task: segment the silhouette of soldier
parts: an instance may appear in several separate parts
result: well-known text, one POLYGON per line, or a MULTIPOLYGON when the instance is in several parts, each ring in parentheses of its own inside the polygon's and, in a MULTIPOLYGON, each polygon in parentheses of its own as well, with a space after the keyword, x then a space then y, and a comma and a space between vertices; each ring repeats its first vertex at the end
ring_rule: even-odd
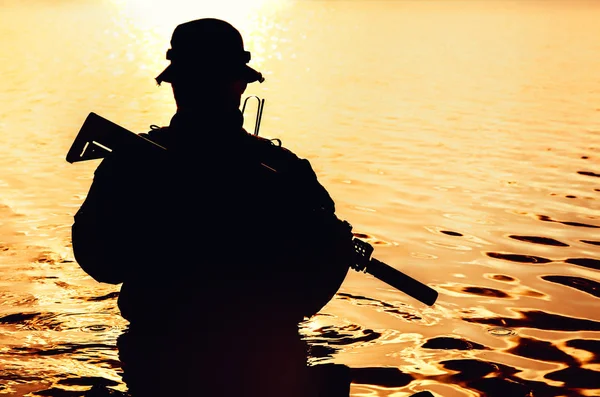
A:
POLYGON ((226 21, 209 18, 182 23, 175 28, 166 58, 172 62, 156 79, 158 83, 169 82, 178 108, 168 127, 153 128, 144 136, 167 148, 165 156, 138 152, 110 155, 98 166, 88 195, 75 217, 72 231, 74 256, 85 271, 100 282, 122 284, 118 304, 122 316, 131 323, 119 341, 120 356, 129 390, 135 395, 286 396, 318 395, 306 368, 306 347, 298 334, 298 322, 317 313, 337 292, 347 273, 353 252, 351 227, 336 217, 334 202, 318 180, 309 162, 274 142, 245 132, 239 103, 248 83, 264 81, 261 74, 247 65, 251 58, 238 31, 226 21))

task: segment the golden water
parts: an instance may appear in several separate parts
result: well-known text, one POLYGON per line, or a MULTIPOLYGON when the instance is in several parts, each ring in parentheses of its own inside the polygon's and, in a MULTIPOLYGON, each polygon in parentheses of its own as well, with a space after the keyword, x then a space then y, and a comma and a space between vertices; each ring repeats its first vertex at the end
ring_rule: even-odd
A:
MULTIPOLYGON (((69 165, 63 158, 86 115, 92 110, 130 129, 144 133, 150 124, 166 125, 175 109, 168 84, 157 88, 152 79, 167 65, 164 55, 175 24, 207 15, 227 19, 240 29, 253 56, 252 65, 265 74, 267 81, 247 91, 267 100, 260 135, 280 138, 286 146, 309 160, 336 201, 338 213, 376 245, 375 256, 437 289, 441 295, 434 307, 426 307, 368 275, 350 273, 337 297, 302 329, 316 353, 313 362, 338 362, 353 367, 397 368, 407 377, 383 382, 368 379, 352 384, 352 396, 405 396, 426 389, 438 396, 600 396, 600 94, 600 3, 593 1, 287 1, 281 0, 205 2, 169 1, 7 1, 0 2, 0 77, 0 395, 63 395, 60 390, 87 390, 89 379, 103 378, 116 389, 124 391, 115 341, 128 324, 117 315, 115 286, 97 284, 74 263, 69 241, 72 217, 86 195, 97 161, 69 165)), ((165 313, 157 313, 157 327, 169 328, 165 313)))

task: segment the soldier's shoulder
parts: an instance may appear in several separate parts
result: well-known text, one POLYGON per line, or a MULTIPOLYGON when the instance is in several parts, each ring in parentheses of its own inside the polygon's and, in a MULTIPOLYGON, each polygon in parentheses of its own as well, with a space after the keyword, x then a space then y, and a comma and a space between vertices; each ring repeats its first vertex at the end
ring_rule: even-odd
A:
POLYGON ((159 126, 152 124, 154 125, 150 125, 150 130, 147 132, 139 134, 139 135, 156 143, 164 147, 169 147, 169 141, 171 137, 170 130, 168 126, 159 126))
POLYGON ((255 148, 259 148, 256 152, 261 159, 267 164, 273 168, 297 176, 307 175, 314 179, 315 175, 310 161, 300 156, 296 153, 283 145, 280 139, 272 139, 256 136, 252 136, 252 140, 255 144, 255 148))
POLYGON ((278 138, 268 138, 251 135, 250 134, 250 138, 254 145, 266 154, 269 155, 278 157, 291 161, 300 160, 299 156, 287 147, 283 146, 282 141, 278 138))

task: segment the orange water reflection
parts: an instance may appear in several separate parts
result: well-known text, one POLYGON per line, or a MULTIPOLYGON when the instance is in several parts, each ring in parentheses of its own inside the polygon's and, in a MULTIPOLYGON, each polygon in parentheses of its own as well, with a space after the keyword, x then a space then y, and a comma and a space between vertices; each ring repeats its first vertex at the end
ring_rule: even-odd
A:
MULTIPOLYGON (((124 392, 116 341, 127 327, 115 308, 118 288, 94 283, 73 262, 69 236, 72 216, 87 192, 95 163, 67 164, 63 158, 86 114, 92 110, 133 130, 145 132, 150 124, 166 124, 174 109, 168 85, 157 89, 152 80, 166 63, 164 56, 174 24, 206 14, 227 18, 243 31, 255 66, 267 76, 267 82, 249 91, 267 99, 261 135, 281 138, 284 144, 311 160, 321 179, 334 195, 340 214, 353 224, 357 233, 375 245, 375 256, 436 288, 441 294, 435 307, 425 307, 367 275, 350 273, 339 295, 303 329, 315 364, 338 362, 360 370, 354 373, 353 396, 400 396, 427 389, 439 396, 578 396, 599 394, 600 320, 598 313, 600 254, 599 166, 600 162, 600 8, 595 1, 510 2, 308 1, 197 3, 177 2, 169 9, 139 1, 30 4, 8 1, 0 15, 4 41, 0 53, 4 89, 0 94, 0 189, 0 395, 23 395, 37 391, 83 390, 98 382, 124 392)), ((157 327, 169 328, 169 322, 157 313, 157 327)))

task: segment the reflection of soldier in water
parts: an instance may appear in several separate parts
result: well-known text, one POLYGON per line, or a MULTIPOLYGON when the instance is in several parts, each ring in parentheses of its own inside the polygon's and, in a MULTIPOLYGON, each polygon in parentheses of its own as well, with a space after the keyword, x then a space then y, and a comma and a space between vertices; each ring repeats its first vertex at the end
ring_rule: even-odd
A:
POLYGON ((167 148, 167 157, 155 158, 143 153, 108 156, 96 170, 94 181, 73 225, 73 249, 79 265, 98 281, 122 285, 118 306, 131 326, 118 342, 127 384, 135 395, 315 396, 308 389, 305 348, 298 335, 297 323, 319 311, 335 295, 347 272, 352 248, 350 228, 336 217, 333 201, 316 177, 309 162, 266 139, 245 133, 239 103, 248 83, 263 80, 262 75, 247 65, 250 59, 238 31, 228 23, 214 19, 201 19, 179 25, 174 31, 167 57, 172 62, 156 81, 171 83, 178 110, 167 127, 153 129, 145 136, 167 148))

